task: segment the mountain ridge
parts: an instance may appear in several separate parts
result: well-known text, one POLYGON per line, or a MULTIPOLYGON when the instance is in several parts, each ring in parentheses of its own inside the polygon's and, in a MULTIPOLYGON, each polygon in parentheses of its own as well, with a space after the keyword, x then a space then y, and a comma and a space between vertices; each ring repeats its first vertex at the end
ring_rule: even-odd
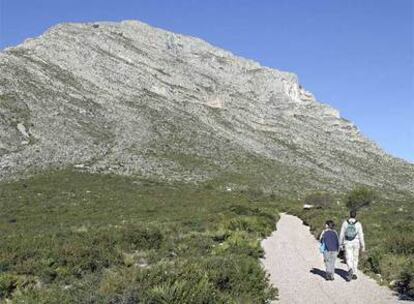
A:
POLYGON ((165 180, 204 181, 228 175, 256 175, 255 180, 283 191, 306 189, 350 188, 354 183, 392 190, 414 192, 414 165, 389 155, 360 132, 353 123, 342 118, 337 110, 327 105, 319 103, 311 93, 302 88, 296 75, 269 68, 216 47, 200 39, 176 34, 135 21, 124 21, 120 23, 104 22, 83 24, 75 23, 61 24, 51 28, 38 38, 27 40, 19 46, 5 49, 0 54, 0 138, 0 179, 6 179, 23 175, 29 170, 40 170, 72 166, 77 169, 98 172, 136 175, 165 180))

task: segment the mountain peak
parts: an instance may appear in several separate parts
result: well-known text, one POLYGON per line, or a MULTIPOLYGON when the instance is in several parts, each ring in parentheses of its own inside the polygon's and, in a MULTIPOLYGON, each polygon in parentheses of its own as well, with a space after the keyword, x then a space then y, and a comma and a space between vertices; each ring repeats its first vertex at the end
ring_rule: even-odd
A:
POLYGON ((0 56, 0 169, 0 178, 19 176, 28 171, 74 166, 94 172, 110 172, 171 180, 198 181, 251 174, 282 191, 293 188, 339 188, 361 183, 369 186, 395 188, 413 192, 414 166, 389 156, 362 135, 352 123, 340 117, 339 111, 317 101, 314 96, 300 85, 296 75, 262 66, 257 62, 239 57, 199 39, 168 32, 137 21, 122 22, 68 23, 55 26, 38 38, 25 41, 21 46, 6 49, 0 56))

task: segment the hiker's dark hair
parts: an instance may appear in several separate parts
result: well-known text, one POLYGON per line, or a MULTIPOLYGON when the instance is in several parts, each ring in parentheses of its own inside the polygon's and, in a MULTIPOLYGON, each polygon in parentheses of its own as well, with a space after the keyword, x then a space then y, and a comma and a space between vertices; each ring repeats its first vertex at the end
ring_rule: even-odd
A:
POLYGON ((350 217, 352 218, 356 218, 357 213, 356 210, 351 210, 350 213, 350 217))
POLYGON ((335 228, 335 224, 332 220, 328 220, 327 219, 326 224, 330 229, 334 229, 335 228))

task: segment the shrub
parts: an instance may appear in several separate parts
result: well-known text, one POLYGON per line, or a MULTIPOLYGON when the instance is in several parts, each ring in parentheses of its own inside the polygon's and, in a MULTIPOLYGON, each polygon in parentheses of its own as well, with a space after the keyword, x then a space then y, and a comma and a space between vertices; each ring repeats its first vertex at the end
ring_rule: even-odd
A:
POLYGON ((250 187, 247 189, 243 189, 241 192, 246 195, 249 199, 251 201, 257 201, 261 200, 266 197, 266 195, 262 189, 255 187, 250 187))
POLYGON ((197 281, 178 280, 173 283, 167 283, 152 287, 146 294, 146 302, 156 304, 170 304, 193 303, 225 303, 219 300, 220 296, 219 296, 210 282, 205 278, 201 278, 197 281))
POLYGON ((136 275, 137 270, 133 268, 128 268, 127 270, 123 270, 122 268, 118 270, 107 270, 103 272, 102 278, 99 284, 99 292, 104 295, 124 294, 125 291, 128 286, 132 286, 136 275))
POLYGON ((380 250, 372 250, 368 252, 368 255, 366 259, 362 259, 363 266, 371 271, 376 274, 380 274, 381 272, 381 263, 382 254, 378 251, 380 250))
POLYGON ((169 247, 169 251, 175 253, 180 256, 187 256, 204 255, 210 252, 214 245, 214 241, 209 233, 189 233, 184 235, 178 240, 171 240, 171 243, 169 247))
POLYGON ((251 238, 247 232, 241 231, 236 231, 224 242, 219 246, 215 248, 214 253, 219 254, 236 254, 248 256, 252 257, 257 258, 263 257, 263 250, 260 244, 259 240, 251 238))
POLYGON ((356 210, 360 209, 364 207, 367 207, 378 198, 376 192, 365 187, 360 187, 354 189, 347 194, 345 199, 345 203, 347 207, 351 210, 356 210))
POLYGON ((116 294, 109 298, 108 300, 108 304, 131 304, 142 303, 141 300, 141 296, 140 292, 133 288, 128 288, 121 294, 116 294))
MULTIPOLYGON (((202 266, 207 272, 209 278, 216 288, 221 291, 229 294, 239 299, 247 297, 252 300, 245 303, 267 303, 271 299, 275 299, 277 292, 276 290, 268 285, 268 278, 261 266, 257 264, 257 260, 254 258, 228 253, 224 256, 216 256, 207 258, 203 261, 202 266)), ((243 303, 241 300, 236 303, 243 303)))
MULTIPOLYGON (((73 275, 80 277, 87 273, 97 272, 111 265, 121 263, 122 259, 121 255, 116 250, 116 248, 112 247, 102 246, 104 244, 94 245, 90 237, 80 238, 82 239, 74 239, 58 248, 56 254, 54 267, 66 267, 69 272, 73 275)), ((65 273, 68 271, 62 271, 65 273)))
POLYGON ((412 261, 411 264, 402 270, 399 276, 399 278, 397 286, 398 291, 400 294, 404 294, 412 299, 414 299, 414 265, 412 261))
POLYGON ((414 254, 414 235, 412 234, 399 233, 397 232, 387 239, 385 243, 387 248, 390 252, 395 254, 410 255, 414 254))
POLYGON ((0 275, 0 299, 5 298, 11 296, 11 295, 16 288, 18 283, 18 279, 16 276, 5 273, 1 274, 0 275))
POLYGON ((121 232, 122 234, 122 239, 124 243, 129 249, 133 250, 140 249, 138 250, 149 249, 156 249, 160 248, 163 240, 163 236, 159 228, 151 227, 142 227, 144 226, 130 224, 122 228, 121 232))
POLYGON ((324 192, 318 192, 307 195, 304 200, 304 204, 307 204, 312 205, 317 208, 322 208, 324 209, 329 207, 333 205, 334 201, 334 199, 332 195, 328 193, 324 192))
POLYGON ((245 231, 251 233, 256 233, 263 237, 270 234, 273 231, 274 221, 269 221, 268 219, 260 217, 252 217, 242 216, 240 217, 234 218, 229 221, 227 225, 227 229, 231 231, 245 231))
POLYGON ((231 234, 232 233, 228 230, 223 228, 220 228, 217 230, 209 232, 209 234, 211 237, 213 241, 218 242, 222 242, 226 240, 231 234))

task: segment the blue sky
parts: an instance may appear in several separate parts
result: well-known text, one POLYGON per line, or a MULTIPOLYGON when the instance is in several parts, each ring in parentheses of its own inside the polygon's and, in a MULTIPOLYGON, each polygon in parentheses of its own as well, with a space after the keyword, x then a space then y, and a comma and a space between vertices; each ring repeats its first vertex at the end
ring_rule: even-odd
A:
POLYGON ((272 0, 251 1, 239 0, 163 0, 112 0, 0 0, 0 48, 18 44, 28 37, 38 36, 49 27, 60 22, 111 21, 137 19, 161 28, 202 38, 217 46, 227 49, 236 54, 256 60, 267 66, 298 73, 302 86, 314 93, 319 101, 330 104, 341 111, 342 116, 355 122, 362 132, 391 154, 414 162, 414 0, 272 0))

